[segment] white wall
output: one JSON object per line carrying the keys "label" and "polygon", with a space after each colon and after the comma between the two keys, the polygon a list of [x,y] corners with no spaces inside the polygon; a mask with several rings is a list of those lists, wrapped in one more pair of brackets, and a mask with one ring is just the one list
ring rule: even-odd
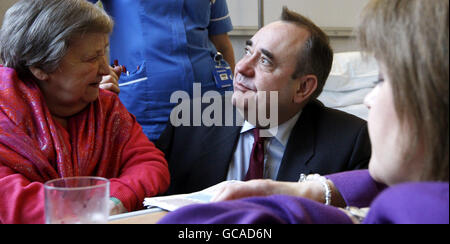
{"label": "white wall", "polygon": [[[265,24],[278,20],[281,14],[282,6],[287,6],[288,8],[308,17],[324,30],[330,37],[331,45],[335,52],[359,51],[353,31],[353,28],[357,25],[359,14],[369,0],[263,0],[264,10],[263,15]],[[235,30],[230,33],[231,38],[235,52],[236,60],[240,60],[243,55],[243,51],[245,47],[245,41],[251,38],[253,34],[257,31],[258,21],[258,0],[227,0],[230,13]]]}
{"label": "white wall", "polygon": [[[367,0],[271,0],[264,0],[264,7],[265,24],[269,23],[279,17],[281,13],[281,6],[285,5],[294,10],[306,15],[319,24],[324,25],[332,23],[326,27],[344,27],[345,29],[352,28],[351,26],[357,22],[352,20],[357,18],[357,14]],[[255,30],[245,33],[236,34],[235,31],[230,34],[235,52],[236,60],[240,60],[243,55],[243,51],[245,47],[245,41],[251,38],[257,27],[258,23],[258,15],[257,0],[227,0],[234,27],[238,29],[244,25],[251,26]],[[354,51],[358,50],[358,47],[353,36],[349,36],[345,35],[331,35],[331,44],[335,52]],[[0,0],[0,26],[3,20],[4,12],[18,0]],[[332,6],[338,2],[345,7],[341,7],[333,10],[331,5],[326,5],[326,1],[331,1]],[[319,17],[315,17],[315,12],[322,13]],[[352,14],[343,14],[344,10]],[[324,14],[332,12],[336,12],[336,14]],[[322,8],[325,11],[317,11]]]}
{"label": "white wall", "polygon": [[[360,13],[369,0],[263,0],[264,10],[263,12],[264,22],[269,23],[279,19],[283,5],[288,7],[288,8],[301,14],[309,18],[321,27],[330,27],[351,28],[355,27]],[[259,0],[227,0],[228,6],[235,26],[257,26],[258,22],[258,4]]]}

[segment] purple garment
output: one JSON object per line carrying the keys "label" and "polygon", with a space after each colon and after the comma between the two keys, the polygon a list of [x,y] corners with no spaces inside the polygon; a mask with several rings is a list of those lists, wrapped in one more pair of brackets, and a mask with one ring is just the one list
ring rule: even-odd
{"label": "purple garment", "polygon": [[[363,223],[370,224],[375,223],[379,224],[386,223],[449,223],[449,182],[443,183],[432,182],[420,183],[406,183],[391,187],[381,192],[384,186],[373,181],[367,171],[356,171],[337,174],[328,176],[339,189],[347,203],[355,203],[360,207],[364,207],[370,204],[370,211]],[[245,224],[328,224],[347,224],[352,223],[349,217],[338,208],[332,207],[304,198],[278,195],[266,197],[255,197],[238,200],[207,204],[201,204],[188,206],[166,215],[159,223],[165,224],[177,223],[228,224],[232,223]],[[359,200],[357,195],[362,196]]]}
{"label": "purple garment", "polygon": [[424,182],[422,183],[410,183],[400,184],[389,188],[382,192],[373,202],[370,210],[366,218],[362,223],[373,224],[414,224],[418,223],[423,224],[449,224],[449,183]]}
{"label": "purple garment", "polygon": [[370,175],[368,170],[353,170],[355,171],[350,171],[328,175],[325,177],[332,181],[346,202],[347,206],[359,207],[360,208],[369,207],[370,205],[377,195],[387,187],[386,185],[375,182]]}
{"label": "purple garment", "polygon": [[265,197],[255,197],[232,201],[228,201],[210,204],[198,204],[188,206],[167,214],[159,223],[162,224],[256,224],[323,224],[329,223],[340,224],[351,224],[352,222],[345,213],[337,209],[308,199],[279,195]]}

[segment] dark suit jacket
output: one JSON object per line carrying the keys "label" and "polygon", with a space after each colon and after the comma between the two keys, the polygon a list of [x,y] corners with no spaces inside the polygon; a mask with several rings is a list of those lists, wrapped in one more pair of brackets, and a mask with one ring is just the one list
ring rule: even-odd
{"label": "dark suit jacket", "polygon": [[[277,178],[282,181],[298,181],[300,173],[317,173],[323,175],[356,169],[367,168],[371,152],[367,128],[365,121],[347,113],[326,107],[316,100],[306,105],[292,131],[282,159]],[[184,126],[174,127],[169,123],[167,127],[155,145],[165,153],[171,175],[171,184],[167,194],[175,194],[188,193],[201,190],[226,180],[228,170],[242,126]]]}

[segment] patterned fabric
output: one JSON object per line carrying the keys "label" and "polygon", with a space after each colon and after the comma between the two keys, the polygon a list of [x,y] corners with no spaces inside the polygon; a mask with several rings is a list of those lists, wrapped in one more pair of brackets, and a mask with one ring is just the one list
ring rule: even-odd
{"label": "patterned fabric", "polygon": [[[101,90],[100,100],[90,104],[86,110],[69,119],[67,131],[52,119],[52,116],[45,104],[39,88],[32,82],[21,82],[13,69],[5,68],[0,68],[0,162],[23,175],[31,181],[44,182],[51,179],[63,177],[94,175],[108,178],[117,177],[119,172],[121,152],[131,133],[133,118],[127,114],[122,113],[127,110],[115,109],[121,105],[111,93]],[[103,110],[107,109],[108,114]]]}
{"label": "patterned fabric", "polygon": [[110,195],[120,200],[128,211],[142,209],[142,199],[166,192],[170,182],[168,166],[163,154],[148,139],[135,119],[122,104],[116,94],[101,89],[97,100],[89,105],[81,112],[68,119],[67,130],[53,119],[46,105],[42,94],[34,82],[20,80],[14,70],[0,66],[0,223],[44,223],[44,196],[43,183],[51,179],[76,176],[100,176],[110,179]]}

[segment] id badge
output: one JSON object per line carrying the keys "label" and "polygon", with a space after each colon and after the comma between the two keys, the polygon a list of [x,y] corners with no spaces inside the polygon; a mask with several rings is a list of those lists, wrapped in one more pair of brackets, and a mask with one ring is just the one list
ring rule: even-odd
{"label": "id badge", "polygon": [[230,87],[233,85],[233,73],[228,63],[224,60],[222,55],[221,53],[217,53],[214,58],[215,63],[215,67],[213,71],[213,73],[215,81],[217,88],[222,89]]}

